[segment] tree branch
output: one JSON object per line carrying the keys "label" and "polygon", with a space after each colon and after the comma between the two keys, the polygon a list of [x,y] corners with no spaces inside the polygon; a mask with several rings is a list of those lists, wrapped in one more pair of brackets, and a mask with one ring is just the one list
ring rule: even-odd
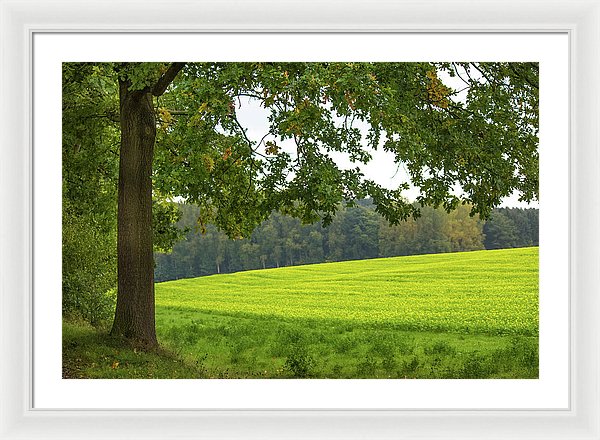
{"label": "tree branch", "polygon": [[118,124],[120,121],[118,114],[111,112],[106,112],[108,113],[100,114],[93,114],[82,116],[80,116],[80,118],[85,119],[104,118],[110,120],[110,121]]}
{"label": "tree branch", "polygon": [[[471,63],[472,66],[487,80],[489,84],[496,85],[497,85],[497,81],[490,77],[481,64],[475,63]],[[468,74],[468,70],[466,74],[470,77]]]}
{"label": "tree branch", "polygon": [[508,65],[510,69],[514,74],[525,82],[531,87],[539,91],[539,81],[535,80],[540,78],[532,78],[534,79],[529,78],[525,72],[520,71],[516,68],[514,63],[509,63]]}
{"label": "tree branch", "polygon": [[[262,154],[257,151],[259,146],[260,146],[260,141],[257,145],[257,147],[255,150],[252,146],[252,142],[248,137],[243,127],[237,118],[237,117],[234,113],[230,115],[233,121],[234,121],[243,137],[247,144],[251,152],[251,154],[256,154],[265,158],[267,158],[268,157]],[[266,134],[261,141],[262,142],[266,136]]]}
{"label": "tree branch", "polygon": [[[455,73],[468,87],[471,87],[472,84],[470,83],[461,76],[458,70],[456,63],[452,63],[452,66]],[[463,70],[467,70],[464,68],[463,66]]]}
{"label": "tree branch", "polygon": [[187,111],[181,110],[180,110],[166,109],[171,115],[176,116],[190,116],[193,114]]}
{"label": "tree branch", "polygon": [[174,79],[179,72],[185,65],[185,63],[176,62],[171,64],[167,71],[162,75],[152,89],[152,94],[157,97],[162,95],[166,90],[169,85]]}

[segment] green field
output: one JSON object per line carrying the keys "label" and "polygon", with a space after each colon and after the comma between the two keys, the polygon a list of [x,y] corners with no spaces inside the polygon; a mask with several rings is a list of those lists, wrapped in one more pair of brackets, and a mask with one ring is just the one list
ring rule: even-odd
{"label": "green field", "polygon": [[299,377],[332,378],[536,378],[538,373],[538,248],[515,249],[415,256],[320,264],[217,275],[156,284],[157,330],[160,343],[185,363],[194,367],[198,377],[233,378],[276,378]]}

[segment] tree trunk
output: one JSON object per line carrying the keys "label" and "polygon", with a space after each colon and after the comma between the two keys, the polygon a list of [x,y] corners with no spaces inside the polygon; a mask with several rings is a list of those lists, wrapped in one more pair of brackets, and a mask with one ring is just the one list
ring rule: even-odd
{"label": "tree trunk", "polygon": [[130,91],[126,81],[120,81],[120,116],[121,138],[118,193],[118,241],[117,245],[118,263],[118,295],[114,321],[111,334],[125,337],[146,348],[152,348],[158,346],[155,327],[154,279],[152,216],[152,184],[151,179],[153,152],[156,134],[155,116],[152,104],[152,94],[150,90]]}

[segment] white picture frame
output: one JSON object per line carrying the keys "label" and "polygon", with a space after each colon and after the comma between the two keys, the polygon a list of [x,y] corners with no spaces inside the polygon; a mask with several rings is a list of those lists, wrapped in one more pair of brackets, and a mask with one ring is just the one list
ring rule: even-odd
{"label": "white picture frame", "polygon": [[[25,2],[0,0],[1,112],[0,217],[0,439],[40,438],[106,439],[229,438],[258,439],[328,438],[547,439],[600,439],[600,326],[597,319],[600,315],[600,260],[598,227],[600,223],[600,89],[596,79],[600,77],[600,2],[559,0],[549,3],[534,0],[465,2],[456,0],[419,2],[378,0],[369,2],[353,0],[318,3],[302,1],[251,0],[244,2],[216,1],[90,1],[71,3],[37,0]],[[193,32],[565,32],[570,36],[570,182],[568,206],[570,217],[570,404],[567,410],[366,410],[199,410],[181,411],[149,410],[41,410],[32,408],[32,291],[44,286],[33,286],[32,183],[32,97],[31,68],[33,35],[37,32]]]}

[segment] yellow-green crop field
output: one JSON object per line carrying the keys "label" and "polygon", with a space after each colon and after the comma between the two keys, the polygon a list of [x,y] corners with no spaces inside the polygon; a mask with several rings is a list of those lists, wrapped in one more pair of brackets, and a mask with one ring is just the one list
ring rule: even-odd
{"label": "yellow-green crop field", "polygon": [[313,319],[338,320],[363,325],[383,326],[401,329],[478,333],[535,335],[538,331],[538,255],[537,248],[413,256],[321,264],[218,275],[161,283],[156,286],[157,305],[161,308],[174,308],[232,314],[258,315],[286,319]]}
{"label": "yellow-green crop field", "polygon": [[389,258],[321,264],[216,275],[156,284],[157,328],[160,341],[189,360],[194,360],[208,377],[500,377],[537,377],[538,293],[538,247]]}

